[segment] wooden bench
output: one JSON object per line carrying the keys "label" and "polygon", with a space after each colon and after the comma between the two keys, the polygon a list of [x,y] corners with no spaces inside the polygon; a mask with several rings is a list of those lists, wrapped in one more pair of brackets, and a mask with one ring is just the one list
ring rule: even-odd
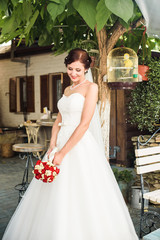
{"label": "wooden bench", "polygon": [[[154,191],[150,191],[146,193],[144,191],[144,183],[143,174],[144,174],[160,170],[160,146],[155,146],[157,147],[153,147],[139,148],[135,150],[136,162],[136,168],[137,174],[141,175],[140,176],[141,186],[141,194],[142,198],[141,205],[141,210],[140,231],[140,238],[142,238],[142,234],[143,235],[147,234],[160,227],[160,214],[154,211],[151,211],[145,212],[144,207],[144,199],[147,199],[153,202],[160,204],[160,189]],[[138,137],[139,145],[142,145],[139,139]],[[159,235],[159,240],[160,240],[160,236]],[[143,145],[145,145],[145,143],[142,144]],[[148,238],[143,238],[146,239]]]}
{"label": "wooden bench", "polygon": [[[141,149],[137,149],[135,150],[136,160],[136,166],[137,174],[142,174],[152,172],[158,170],[160,170],[160,146],[156,146],[158,147],[152,147]],[[150,200],[157,203],[160,203],[160,189],[151,192],[145,193],[143,193],[143,198]]]}
{"label": "wooden bench", "polygon": [[160,229],[158,229],[148,234],[143,237],[143,240],[160,240]]}

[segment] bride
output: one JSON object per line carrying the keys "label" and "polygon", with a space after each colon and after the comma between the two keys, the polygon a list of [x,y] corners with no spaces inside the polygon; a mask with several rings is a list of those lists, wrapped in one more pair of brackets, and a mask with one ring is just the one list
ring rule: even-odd
{"label": "bride", "polygon": [[91,128],[95,114],[96,105],[98,97],[98,86],[94,83],[86,80],[85,75],[90,66],[91,59],[86,51],[81,49],[72,49],[65,59],[65,64],[67,68],[67,72],[73,84],[66,88],[62,97],[58,102],[59,113],[52,129],[52,134],[49,149],[43,160],[44,162],[54,152],[56,147],[58,150],[53,157],[53,164],[60,166],[60,172],[56,179],[51,183],[44,183],[34,178],[30,184],[23,198],[17,208],[9,223],[2,239],[5,240],[100,240],[136,240],[138,239],[126,205],[109,164],[105,158],[104,151],[100,143],[98,135],[93,134],[91,129],[96,130],[98,122]]}

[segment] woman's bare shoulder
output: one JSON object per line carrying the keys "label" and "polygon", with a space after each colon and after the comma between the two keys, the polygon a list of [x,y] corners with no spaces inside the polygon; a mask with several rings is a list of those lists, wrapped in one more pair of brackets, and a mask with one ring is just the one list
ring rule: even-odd
{"label": "woman's bare shoulder", "polygon": [[88,91],[93,91],[98,92],[98,85],[97,84],[93,82],[89,82],[88,89]]}
{"label": "woman's bare shoulder", "polygon": [[70,86],[66,87],[64,90],[64,94],[67,94],[70,89]]}
{"label": "woman's bare shoulder", "polygon": [[95,83],[91,82],[90,81],[86,90],[86,98],[93,98],[96,97],[94,98],[98,99],[98,85]]}

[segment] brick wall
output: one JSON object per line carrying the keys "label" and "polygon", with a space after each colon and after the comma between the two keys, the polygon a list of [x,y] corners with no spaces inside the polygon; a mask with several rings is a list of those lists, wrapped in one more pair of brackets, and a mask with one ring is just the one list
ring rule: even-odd
{"label": "brick wall", "polygon": [[[9,59],[3,59],[5,60],[0,60],[0,126],[16,126],[23,123],[24,119],[23,114],[19,113],[18,114],[9,112],[9,79],[14,77],[21,76],[25,76],[26,73],[25,64],[20,63],[16,62],[11,62],[11,60]],[[42,75],[50,73],[62,72],[66,72],[66,68],[64,64],[64,59],[66,55],[65,53],[61,55],[57,56],[55,56],[51,53],[46,53],[48,54],[41,54],[29,57],[30,64],[29,65],[28,72],[28,76],[34,76],[35,92],[35,113],[32,113],[28,114],[28,119],[39,119],[42,115],[40,112],[40,75]]]}

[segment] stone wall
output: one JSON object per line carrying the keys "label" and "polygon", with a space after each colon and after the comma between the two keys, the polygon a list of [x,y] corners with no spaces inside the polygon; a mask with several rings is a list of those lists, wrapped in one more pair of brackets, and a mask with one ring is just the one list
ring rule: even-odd
{"label": "stone wall", "polygon": [[[140,146],[140,148],[144,148],[158,146],[160,145],[160,134],[155,134],[153,138],[152,136],[152,139],[144,146]],[[143,135],[143,140],[141,137],[140,140],[143,144],[144,143],[149,140],[149,137],[150,139],[151,135]],[[134,147],[135,145],[135,149],[137,148],[137,144],[138,136],[135,136],[130,139],[132,140]]]}

